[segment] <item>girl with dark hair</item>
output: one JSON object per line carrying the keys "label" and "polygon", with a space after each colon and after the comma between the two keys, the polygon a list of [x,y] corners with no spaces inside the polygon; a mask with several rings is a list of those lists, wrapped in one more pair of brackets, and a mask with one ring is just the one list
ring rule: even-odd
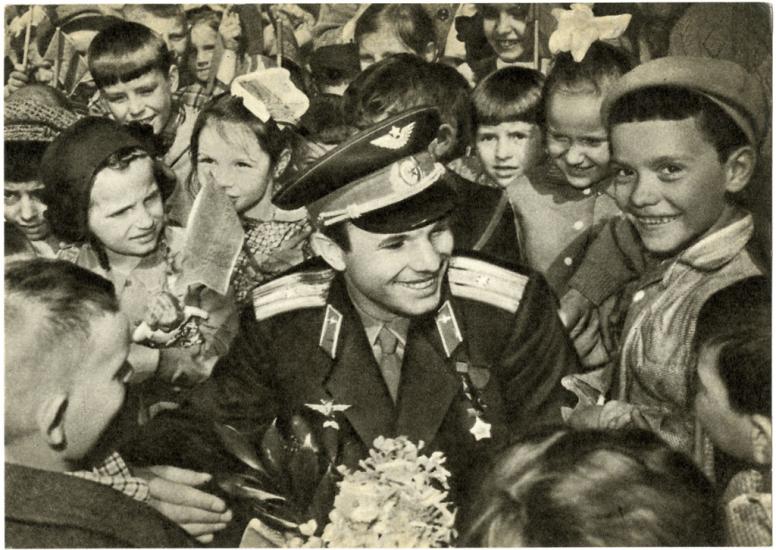
{"label": "girl with dark hair", "polygon": [[[242,223],[245,234],[243,248],[232,275],[231,284],[238,302],[250,302],[250,290],[313,255],[304,246],[311,231],[304,209],[289,212],[277,209],[270,200],[279,180],[291,163],[296,137],[291,127],[281,128],[272,117],[263,121],[246,106],[243,98],[228,94],[213,100],[204,107],[196,122],[192,136],[191,149],[196,177],[202,186],[210,183],[223,190],[231,201]],[[286,71],[281,68],[270,71]]]}

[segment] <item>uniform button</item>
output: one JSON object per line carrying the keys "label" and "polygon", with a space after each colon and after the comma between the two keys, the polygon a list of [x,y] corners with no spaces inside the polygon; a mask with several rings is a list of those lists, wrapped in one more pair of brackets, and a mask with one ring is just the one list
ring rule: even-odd
{"label": "uniform button", "polygon": [[589,188],[586,188],[581,192],[585,195],[590,195],[592,193],[592,189],[588,187]]}
{"label": "uniform button", "polygon": [[563,261],[566,266],[571,266],[573,263],[573,261],[571,257],[565,257]]}
{"label": "uniform button", "polygon": [[642,300],[645,296],[645,292],[643,290],[639,290],[634,294],[633,298],[633,302],[638,302]]}
{"label": "uniform button", "polygon": [[450,11],[446,8],[442,8],[437,11],[437,18],[441,20],[442,21],[446,21],[450,16]]}
{"label": "uniform button", "polygon": [[573,224],[573,228],[576,230],[582,230],[584,227],[584,222],[580,220],[578,220]]}

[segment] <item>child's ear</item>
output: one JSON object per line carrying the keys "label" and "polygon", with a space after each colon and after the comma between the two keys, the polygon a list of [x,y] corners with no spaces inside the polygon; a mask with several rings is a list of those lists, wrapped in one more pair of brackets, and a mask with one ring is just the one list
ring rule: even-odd
{"label": "child's ear", "polygon": [[287,168],[290,162],[292,157],[292,153],[290,148],[285,148],[280,154],[276,162],[272,172],[273,179],[276,179],[283,175]]}
{"label": "child's ear", "polygon": [[178,66],[173,64],[170,68],[167,76],[170,87],[170,91],[173,93],[177,91],[180,83],[180,75]]}
{"label": "child's ear", "polygon": [[56,392],[48,396],[43,400],[38,408],[36,416],[36,421],[39,431],[44,437],[49,447],[56,450],[61,450],[65,448],[67,443],[64,425],[65,415],[68,404],[68,397],[66,393],[62,392]]}
{"label": "child's ear", "polygon": [[756,154],[753,147],[747,145],[737,149],[730,154],[724,166],[726,181],[726,192],[735,193],[741,191],[748,183],[754,171],[756,160]]}
{"label": "child's ear", "polygon": [[452,151],[456,144],[458,138],[456,130],[449,124],[443,123],[440,127],[435,138],[427,148],[437,162],[441,158],[445,158],[446,155]]}
{"label": "child's ear", "polygon": [[768,417],[757,414],[751,415],[751,439],[753,459],[756,464],[763,465],[771,463],[772,427],[771,421]]}
{"label": "child's ear", "polygon": [[315,253],[322,257],[332,268],[338,271],[344,271],[346,266],[345,259],[345,253],[340,246],[328,237],[319,231],[315,231],[311,236],[311,245]]}

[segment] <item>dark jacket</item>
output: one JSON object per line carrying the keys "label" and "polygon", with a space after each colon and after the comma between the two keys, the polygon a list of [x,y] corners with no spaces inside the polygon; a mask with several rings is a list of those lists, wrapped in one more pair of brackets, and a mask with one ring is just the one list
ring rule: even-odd
{"label": "dark jacket", "polygon": [[[442,313],[434,312],[412,320],[408,330],[397,405],[392,402],[358,315],[348,295],[342,274],[335,274],[318,306],[285,310],[258,322],[250,309],[243,314],[241,332],[229,352],[216,366],[211,378],[192,394],[180,409],[159,414],[121,453],[130,460],[152,464],[174,464],[215,473],[233,465],[212,431],[213,420],[227,423],[260,441],[264,430],[276,417],[285,422],[293,415],[304,414],[319,427],[326,418],[314,414],[306,405],[328,400],[351,407],[338,415],[339,462],[355,468],[378,436],[406,435],[412,440],[425,442],[427,451],[443,450],[454,478],[453,493],[466,494],[490,455],[507,440],[542,422],[561,422],[560,408],[571,395],[560,386],[561,376],[577,371],[578,361],[556,312],[556,301],[545,281],[538,275],[509,274],[511,300],[521,295],[514,311],[454,294],[449,279],[443,282]],[[469,388],[484,406],[484,420],[492,426],[491,439],[476,440],[472,433],[474,404],[465,389],[461,369],[467,371]],[[449,335],[444,343],[440,321],[449,323],[452,316],[460,332],[460,342]],[[299,292],[298,287],[279,285],[278,293]],[[334,332],[325,327],[338,318]]]}
{"label": "dark jacket", "polygon": [[179,527],[165,518],[154,509],[104,485],[74,476],[5,463],[5,544],[12,548],[174,547],[196,547],[197,543]]}
{"label": "dark jacket", "polygon": [[456,207],[451,217],[451,228],[454,234],[456,251],[464,252],[475,250],[495,260],[515,266],[519,265],[521,254],[517,238],[514,216],[507,200],[502,200],[503,193],[498,189],[476,184],[453,172],[448,170],[444,180],[456,191]]}

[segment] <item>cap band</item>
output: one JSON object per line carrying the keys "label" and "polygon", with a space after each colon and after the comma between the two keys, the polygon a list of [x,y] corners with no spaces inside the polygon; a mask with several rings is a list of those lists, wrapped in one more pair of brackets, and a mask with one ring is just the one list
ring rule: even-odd
{"label": "cap band", "polygon": [[[327,210],[320,212],[317,217],[318,223],[323,226],[333,225],[349,219],[356,219],[369,212],[389,206],[421,192],[436,182],[445,172],[445,167],[439,163],[434,163],[431,171],[421,176],[420,168],[415,158],[411,157],[389,166],[389,179],[393,192],[389,194],[378,195],[373,198],[358,202],[351,202],[339,208],[331,208],[335,203],[327,204]],[[385,171],[381,171],[353,183],[352,185],[361,187],[370,180],[377,181],[379,177],[384,177]]]}

